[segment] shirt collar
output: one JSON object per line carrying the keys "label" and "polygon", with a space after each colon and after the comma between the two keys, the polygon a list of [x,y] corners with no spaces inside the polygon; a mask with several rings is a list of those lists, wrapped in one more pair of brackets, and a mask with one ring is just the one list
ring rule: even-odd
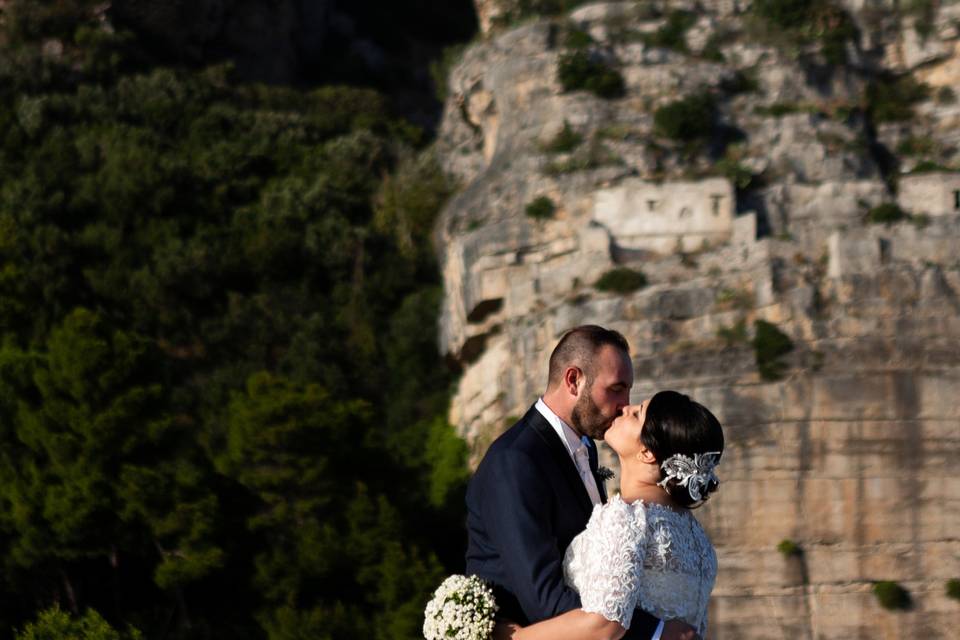
{"label": "shirt collar", "polygon": [[540,397],[535,405],[535,407],[548,422],[558,435],[565,446],[569,454],[573,459],[574,452],[584,445],[579,436],[569,425],[555,414],[545,403]]}

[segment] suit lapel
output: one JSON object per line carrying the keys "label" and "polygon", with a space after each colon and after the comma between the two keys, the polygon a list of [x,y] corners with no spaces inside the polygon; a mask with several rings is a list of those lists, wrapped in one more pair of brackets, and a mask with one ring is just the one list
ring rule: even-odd
{"label": "suit lapel", "polygon": [[534,406],[527,414],[528,423],[543,440],[555,461],[558,469],[570,488],[584,514],[585,520],[589,518],[593,508],[593,504],[573,461],[559,436],[553,428]]}

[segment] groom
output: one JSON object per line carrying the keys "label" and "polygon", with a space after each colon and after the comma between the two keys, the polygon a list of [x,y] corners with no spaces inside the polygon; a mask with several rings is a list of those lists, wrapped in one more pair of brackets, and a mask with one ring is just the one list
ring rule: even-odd
{"label": "groom", "polygon": [[[550,355],[547,391],[524,416],[492,444],[469,484],[466,498],[468,541],[465,570],[493,584],[500,617],[526,625],[581,607],[578,594],[565,585],[562,566],[564,553],[573,538],[585,529],[594,505],[607,501],[603,483],[597,476],[597,453],[592,439],[600,439],[628,403],[634,376],[627,342],[620,333],[594,325],[582,325],[566,332]],[[625,639],[632,640],[690,640],[697,637],[693,629],[679,620],[662,621],[638,609]]]}

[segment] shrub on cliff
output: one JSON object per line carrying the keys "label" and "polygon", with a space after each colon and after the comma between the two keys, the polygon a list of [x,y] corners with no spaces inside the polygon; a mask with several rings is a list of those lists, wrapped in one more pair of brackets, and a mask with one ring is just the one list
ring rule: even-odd
{"label": "shrub on cliff", "polygon": [[589,91],[602,98],[611,99],[622,97],[625,93],[624,83],[621,74],[607,62],[597,57],[585,49],[578,49],[561,55],[558,64],[557,77],[564,91],[573,91],[582,90]]}
{"label": "shrub on cliff", "polygon": [[528,217],[538,220],[545,220],[553,217],[556,207],[553,201],[548,196],[540,196],[526,205],[525,212]]}
{"label": "shrub on cliff", "polygon": [[647,282],[647,278],[642,272],[636,271],[627,267],[618,267],[604,273],[594,284],[594,288],[601,291],[614,292],[623,294],[630,293],[646,286]]}
{"label": "shrub on cliff", "polygon": [[741,343],[747,342],[747,330],[745,321],[741,318],[738,322],[731,326],[722,326],[717,329],[717,336],[723,343],[725,347],[729,348]]}
{"label": "shrub on cliff", "polygon": [[905,610],[911,608],[912,602],[909,592],[898,583],[893,581],[879,581],[873,584],[873,592],[880,606],[889,610]]}
{"label": "shrub on cliff", "polygon": [[754,0],[752,7],[755,14],[780,29],[793,29],[801,27],[806,23],[817,0]]}
{"label": "shrub on cliff", "polygon": [[913,106],[929,97],[931,91],[927,85],[916,81],[910,76],[905,76],[901,78],[881,78],[869,84],[865,94],[865,102],[868,106],[868,111],[875,123],[887,122],[908,121],[914,118]]}
{"label": "shrub on cliff", "polygon": [[543,150],[550,153],[569,153],[579,146],[583,141],[583,136],[572,128],[568,122],[564,120],[563,128],[549,141],[543,146]]}
{"label": "shrub on cliff", "polygon": [[596,42],[588,32],[571,24],[567,28],[563,38],[563,44],[566,49],[585,49]]}
{"label": "shrub on cliff", "polygon": [[950,598],[956,600],[960,600],[960,579],[955,578],[947,581],[946,586],[946,595]]}
{"label": "shrub on cliff", "polygon": [[890,224],[904,219],[908,216],[896,203],[883,203],[873,207],[868,211],[867,218],[870,223],[879,224]]}
{"label": "shrub on cliff", "polygon": [[754,14],[770,25],[777,36],[798,44],[819,44],[821,52],[826,62],[833,65],[844,64],[847,60],[846,48],[848,43],[858,37],[855,23],[843,7],[831,0],[755,0],[751,6]]}
{"label": "shrub on cliff", "polygon": [[786,367],[783,357],[794,349],[793,341],[773,324],[763,320],[754,321],[755,335],[752,343],[754,348],[756,364],[762,379],[770,381],[780,380]]}
{"label": "shrub on cliff", "polygon": [[802,548],[797,543],[790,539],[783,539],[777,546],[777,551],[786,558],[795,557],[800,557],[803,553]]}
{"label": "shrub on cliff", "polygon": [[716,115],[716,105],[713,97],[708,92],[701,92],[669,103],[657,109],[654,114],[654,124],[655,130],[658,134],[676,141],[689,142],[708,137],[712,132]]}
{"label": "shrub on cliff", "polygon": [[696,14],[690,11],[680,10],[673,10],[667,16],[665,23],[656,31],[645,36],[642,41],[649,46],[665,48],[687,53],[688,48],[685,36],[687,31],[697,20]]}

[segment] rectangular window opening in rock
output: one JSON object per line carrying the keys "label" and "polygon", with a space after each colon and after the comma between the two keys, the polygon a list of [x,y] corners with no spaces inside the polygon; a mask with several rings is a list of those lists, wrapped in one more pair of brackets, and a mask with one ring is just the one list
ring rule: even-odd
{"label": "rectangular window opening in rock", "polygon": [[720,202],[724,196],[720,195],[714,194],[710,196],[712,200],[712,212],[714,216],[718,216],[720,211]]}
{"label": "rectangular window opening in rock", "polygon": [[887,239],[881,238],[879,240],[879,248],[880,260],[881,264],[885,264],[889,262],[891,251],[891,241]]}
{"label": "rectangular window opening in rock", "polygon": [[960,210],[960,190],[955,190],[953,191],[954,201],[954,209],[956,210]]}
{"label": "rectangular window opening in rock", "polygon": [[655,211],[658,203],[656,200],[647,200],[648,211]]}

